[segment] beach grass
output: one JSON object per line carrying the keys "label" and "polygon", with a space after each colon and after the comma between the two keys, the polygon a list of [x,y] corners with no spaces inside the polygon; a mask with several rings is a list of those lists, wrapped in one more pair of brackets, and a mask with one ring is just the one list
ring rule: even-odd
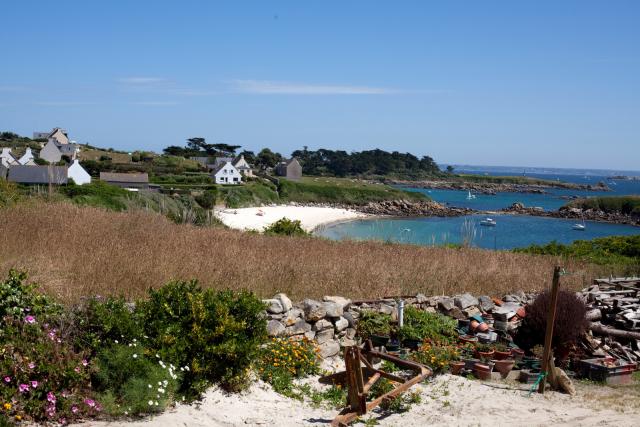
{"label": "beach grass", "polygon": [[268,298],[277,292],[285,292],[295,300],[333,295],[362,299],[399,295],[447,295],[464,292],[476,294],[499,295],[516,290],[534,291],[548,286],[554,265],[560,263],[574,274],[563,277],[563,287],[577,289],[589,284],[593,278],[613,273],[606,267],[557,257],[467,248],[426,247],[378,242],[331,241],[320,238],[268,236],[213,227],[200,227],[175,223],[156,213],[140,210],[117,212],[65,202],[52,203],[28,202],[0,210],[0,271],[3,275],[11,268],[24,269],[49,293],[64,303],[76,302],[88,295],[122,295],[128,298],[144,297],[149,288],[155,288],[173,279],[198,279],[204,286],[219,289],[248,289]]}

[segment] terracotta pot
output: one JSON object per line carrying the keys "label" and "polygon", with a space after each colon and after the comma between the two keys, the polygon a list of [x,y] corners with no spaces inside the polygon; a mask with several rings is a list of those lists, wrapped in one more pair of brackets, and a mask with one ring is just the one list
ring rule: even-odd
{"label": "terracotta pot", "polygon": [[476,353],[476,357],[483,359],[492,359],[494,355],[494,350],[489,351],[491,352],[483,352],[477,351]]}
{"label": "terracotta pot", "polygon": [[483,322],[478,325],[477,330],[481,332],[485,332],[488,331],[489,327],[489,325],[487,323]]}
{"label": "terracotta pot", "polygon": [[451,374],[456,375],[458,375],[466,365],[465,362],[461,361],[456,361],[458,362],[452,362],[450,366],[451,370]]}
{"label": "terracotta pot", "polygon": [[476,363],[473,371],[475,376],[481,380],[487,381],[486,380],[491,380],[491,367],[485,364],[481,363]]}
{"label": "terracotta pot", "polygon": [[474,344],[478,342],[478,338],[473,336],[467,335],[463,335],[459,337],[459,340],[463,342],[470,343]]}
{"label": "terracotta pot", "polygon": [[511,351],[501,351],[495,350],[493,358],[496,360],[503,360],[508,359],[511,355]]}
{"label": "terracotta pot", "polygon": [[469,359],[464,359],[465,367],[465,369],[469,370],[473,370],[476,363],[479,363],[480,361],[479,359],[475,359],[471,358]]}
{"label": "terracotta pot", "polygon": [[524,350],[517,348],[512,348],[511,351],[511,357],[517,361],[519,361],[523,359],[525,353]]}
{"label": "terracotta pot", "polygon": [[513,359],[506,359],[504,360],[496,360],[494,361],[495,365],[494,364],[494,369],[500,373],[502,378],[506,378],[511,370],[513,369],[515,362]]}
{"label": "terracotta pot", "polygon": [[471,331],[475,331],[478,327],[481,324],[476,320],[472,320],[470,323],[469,328]]}

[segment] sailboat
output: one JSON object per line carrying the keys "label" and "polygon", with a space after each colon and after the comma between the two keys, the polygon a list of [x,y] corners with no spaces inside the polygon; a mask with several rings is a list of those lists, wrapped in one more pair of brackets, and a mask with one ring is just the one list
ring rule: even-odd
{"label": "sailboat", "polygon": [[488,217],[483,220],[480,221],[480,225],[485,226],[496,226],[497,222],[493,219]]}
{"label": "sailboat", "polygon": [[468,192],[467,200],[471,200],[476,199],[476,195],[472,194],[470,190]]}
{"label": "sailboat", "polygon": [[586,225],[584,220],[584,216],[582,216],[582,223],[577,223],[572,226],[573,231],[574,230],[581,231],[585,231],[586,229]]}

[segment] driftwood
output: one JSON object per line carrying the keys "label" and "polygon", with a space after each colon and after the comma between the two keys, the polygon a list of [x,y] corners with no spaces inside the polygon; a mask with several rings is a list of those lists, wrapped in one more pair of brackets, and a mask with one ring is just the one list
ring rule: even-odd
{"label": "driftwood", "polygon": [[586,314],[586,319],[590,321],[600,320],[602,317],[602,312],[600,309],[596,308],[596,309],[589,310]]}
{"label": "driftwood", "polygon": [[620,338],[640,340],[640,332],[629,331],[623,330],[607,327],[599,323],[595,323],[591,322],[588,328],[595,333],[602,335],[605,335],[613,337]]}

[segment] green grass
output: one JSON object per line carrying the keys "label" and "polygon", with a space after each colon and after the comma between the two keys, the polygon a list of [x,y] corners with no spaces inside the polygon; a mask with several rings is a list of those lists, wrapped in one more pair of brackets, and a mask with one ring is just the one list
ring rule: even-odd
{"label": "green grass", "polygon": [[592,197],[574,200],[564,206],[583,209],[591,209],[603,211],[607,213],[612,213],[633,214],[640,215],[640,196],[601,196],[597,197]]}
{"label": "green grass", "polygon": [[279,188],[281,201],[288,201],[306,203],[339,203],[361,205],[371,202],[402,199],[406,200],[423,201],[430,199],[421,193],[403,191],[383,184],[370,184],[348,179],[332,178],[307,178],[300,181],[291,181],[281,178]]}
{"label": "green grass", "polygon": [[561,186],[568,186],[577,187],[577,185],[569,183],[521,176],[495,176],[487,175],[465,174],[457,174],[449,176],[451,180],[473,183],[513,184],[534,185],[540,185],[556,187]]}
{"label": "green grass", "polygon": [[620,272],[627,274],[636,274],[640,272],[640,235],[633,236],[612,236],[588,240],[578,240],[568,245],[552,242],[546,245],[534,245],[524,248],[514,249],[514,252],[527,253],[531,254],[560,256],[568,258],[574,258],[597,264],[610,266]]}
{"label": "green grass", "polygon": [[239,185],[221,186],[218,188],[219,194],[219,199],[224,202],[227,207],[234,208],[257,206],[272,203],[279,203],[280,199],[276,188],[274,184],[255,181]]}

